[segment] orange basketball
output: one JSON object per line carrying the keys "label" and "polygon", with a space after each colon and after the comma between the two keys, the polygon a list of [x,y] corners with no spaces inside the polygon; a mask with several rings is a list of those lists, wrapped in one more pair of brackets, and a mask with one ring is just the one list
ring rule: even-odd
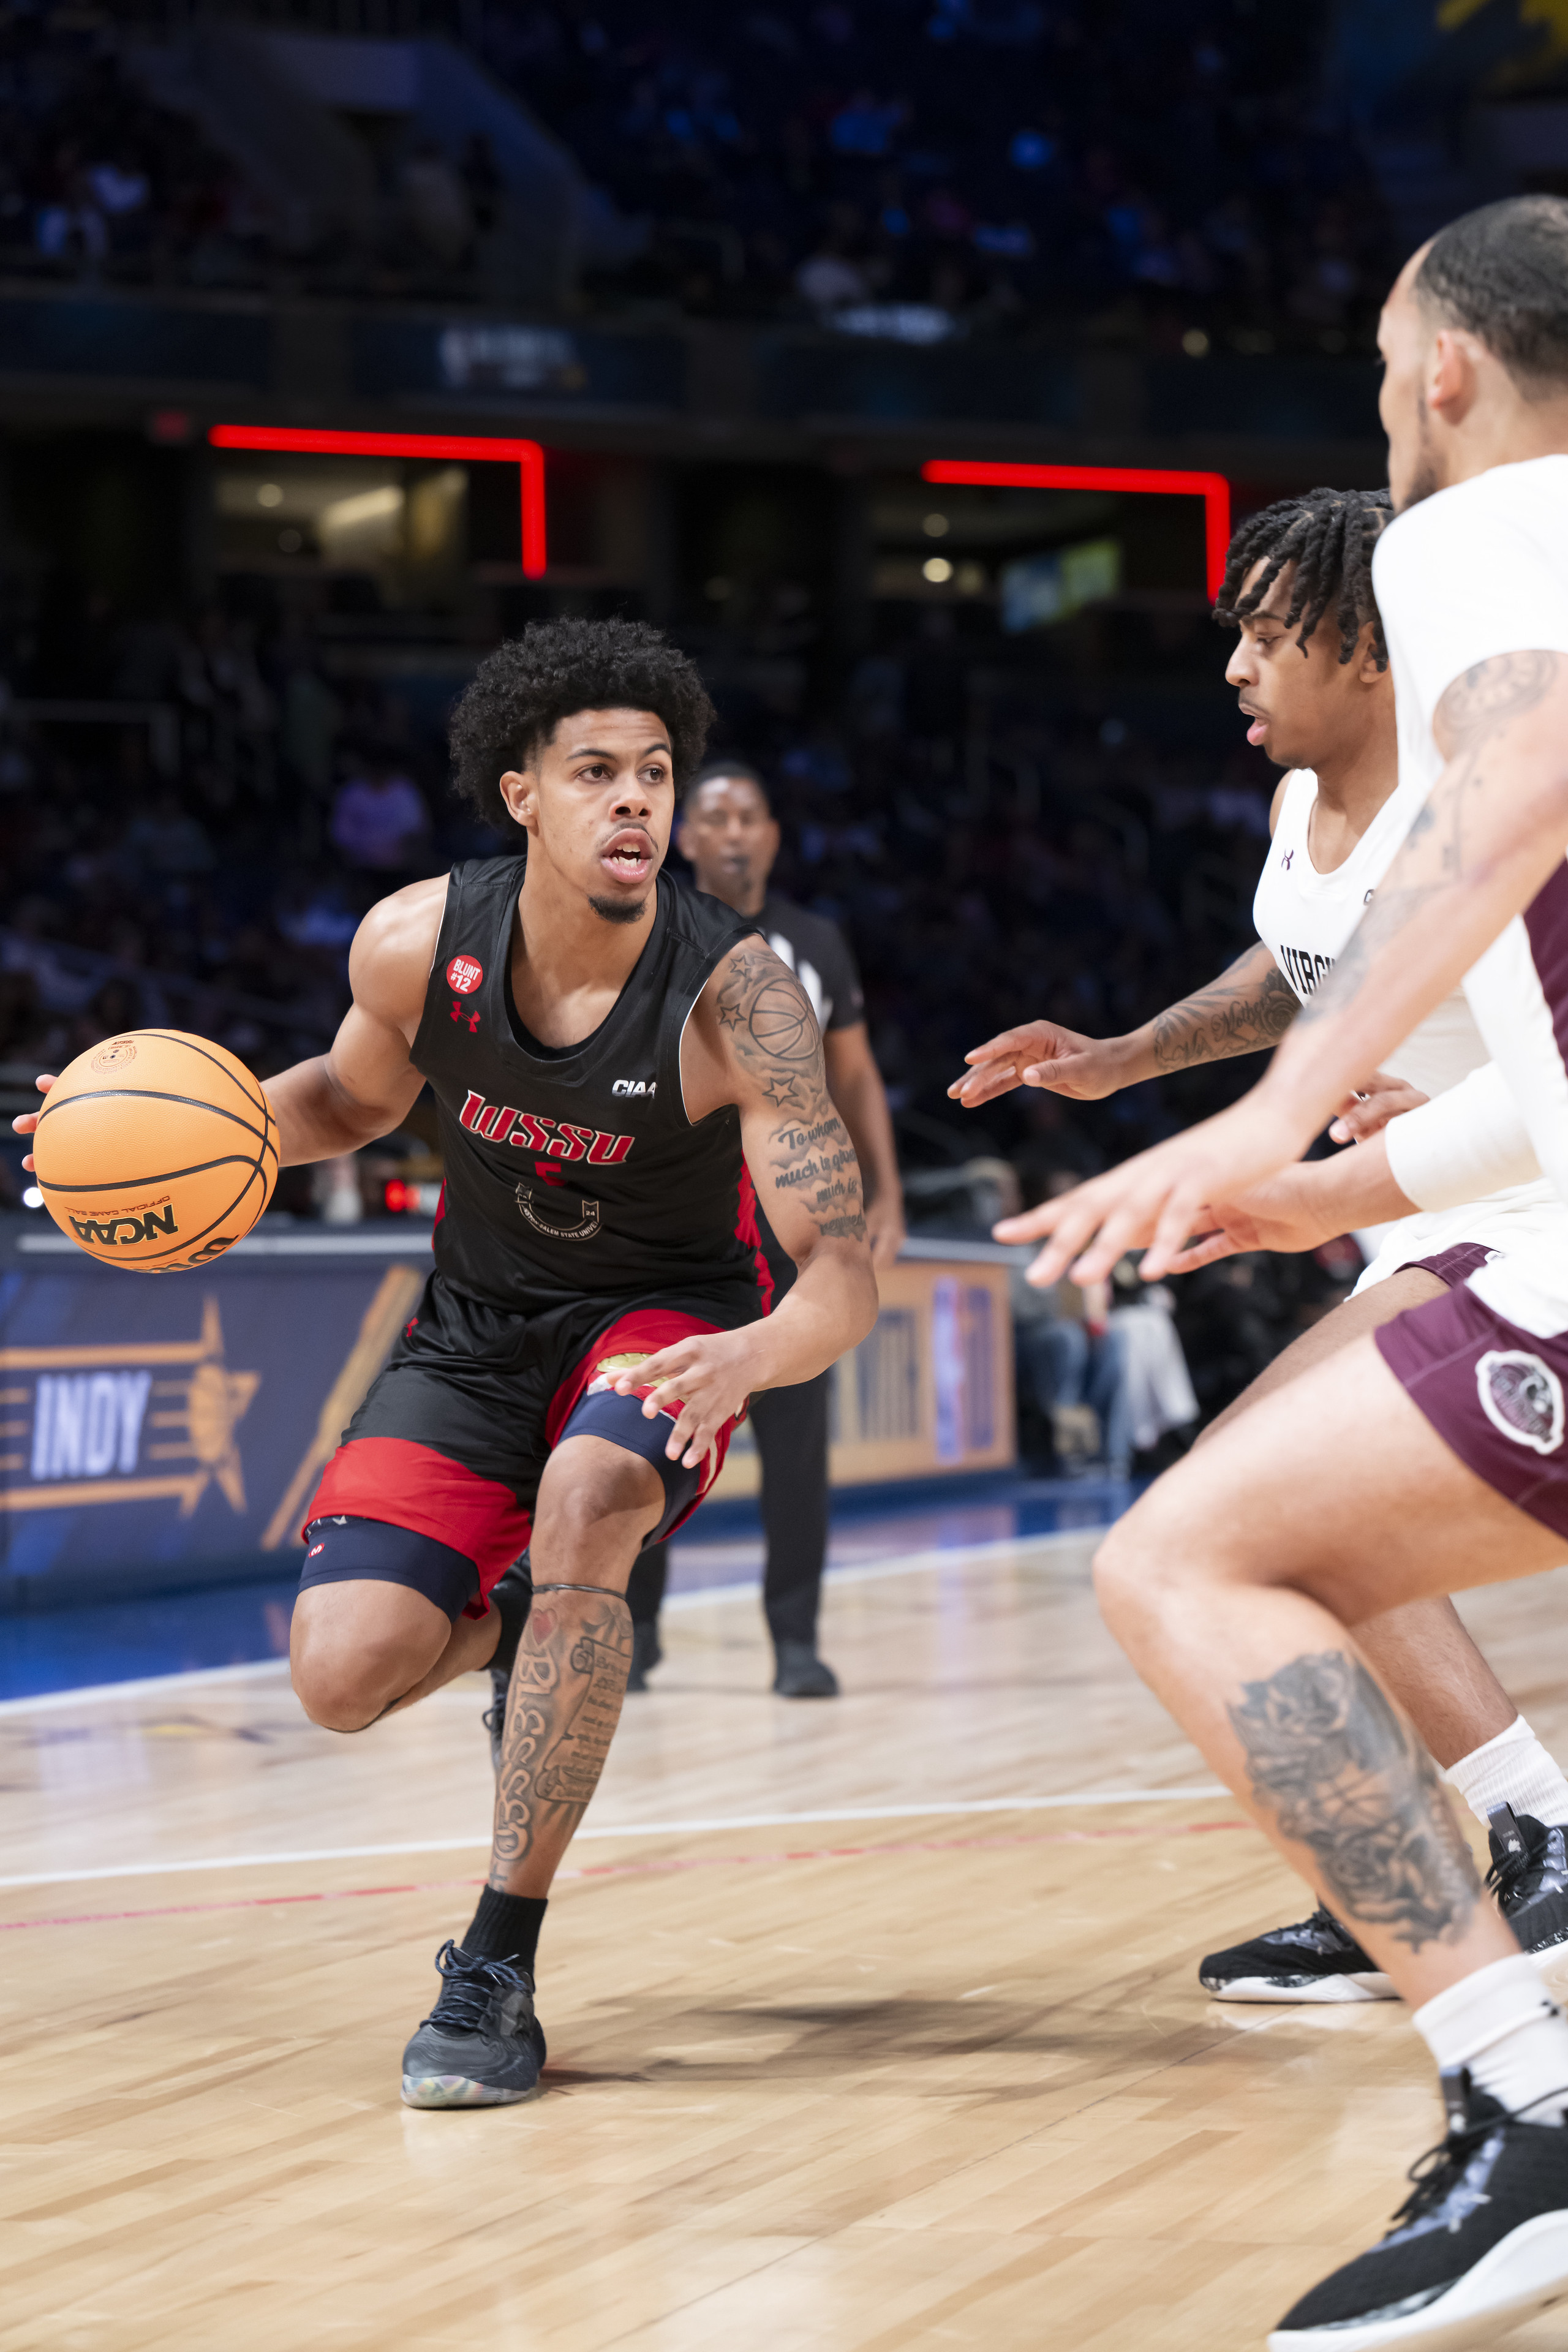
{"label": "orange basketball", "polygon": [[102,1263],[144,1271],[177,1270],[207,1264],[251,1230],[271,1194],[279,1166],[276,1125],[260,1087],[240,1061],[218,1044],[183,1033],[144,1029],[116,1036],[81,1055],[58,1077],[44,1102],[33,1144],[36,1181],[54,1222],[89,1255]]}

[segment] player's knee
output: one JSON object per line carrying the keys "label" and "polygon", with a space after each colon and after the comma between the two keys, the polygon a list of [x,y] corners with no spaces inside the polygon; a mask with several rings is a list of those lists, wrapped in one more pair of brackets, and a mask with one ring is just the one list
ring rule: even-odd
{"label": "player's knee", "polygon": [[551,1476],[542,1489],[536,1528],[542,1528],[547,1518],[550,1535],[578,1551],[595,1552],[607,1527],[646,1512],[656,1517],[664,1497],[658,1471],[640,1454],[605,1444],[585,1475],[580,1464],[571,1475]]}
{"label": "player's knee", "polygon": [[372,1638],[352,1646],[330,1636],[313,1639],[307,1633],[293,1643],[290,1664],[292,1686],[309,1717],[321,1727],[342,1733],[363,1731],[419,1678],[419,1665],[404,1655],[399,1646]]}
{"label": "player's knee", "polygon": [[1196,1567],[1173,1528],[1163,1523],[1164,1514],[1142,1503],[1110,1528],[1095,1556],[1093,1574],[1097,1600],[1107,1625],[1125,1644],[1133,1644],[1140,1634],[1153,1630],[1191,1585]]}

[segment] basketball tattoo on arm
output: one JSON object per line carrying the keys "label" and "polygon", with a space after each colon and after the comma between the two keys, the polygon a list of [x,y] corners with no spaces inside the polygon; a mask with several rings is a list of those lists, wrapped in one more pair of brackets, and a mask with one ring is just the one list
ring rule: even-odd
{"label": "basketball tattoo on arm", "polygon": [[597,1785],[621,1711],[631,1659],[631,1619],[625,1601],[606,1591],[601,1599],[581,1595],[582,1606],[533,1605],[514,1666],[504,1727],[489,1884],[499,1892],[543,1841],[559,1852],[569,1843]]}
{"label": "basketball tattoo on arm", "polygon": [[1325,1895],[1357,1921],[1385,1927],[1414,1950],[1464,1931],[1480,1895],[1477,1873],[1431,1759],[1405,1727],[1364,1665],[1347,1653],[1332,1652],[1296,1658],[1265,1681],[1245,1684],[1243,1703],[1226,1711],[1245,1752],[1253,1798],[1274,1813],[1284,1834],[1312,1851]]}
{"label": "basketball tattoo on arm", "polygon": [[749,943],[731,952],[716,1001],[721,1036],[749,1080],[781,1114],[769,1137],[769,1163],[776,1186],[798,1200],[825,1238],[865,1239],[865,1224],[858,1160],[827,1089],[823,1045],[814,1009],[799,982],[773,950]]}
{"label": "basketball tattoo on arm", "polygon": [[1156,1017],[1152,1024],[1152,1055],[1157,1068],[1173,1071],[1215,1060],[1273,1048],[1298,1014],[1299,1001],[1267,947],[1260,942],[1247,950],[1212,983]]}

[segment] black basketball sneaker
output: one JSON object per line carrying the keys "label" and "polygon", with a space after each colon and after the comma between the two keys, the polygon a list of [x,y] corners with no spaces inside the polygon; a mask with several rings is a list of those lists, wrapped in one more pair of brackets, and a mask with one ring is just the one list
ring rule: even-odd
{"label": "black basketball sneaker", "polygon": [[1568,2294],[1568,2128],[1521,2121],[1471,2085],[1467,2072],[1442,2080],[1450,2126],[1444,2141],[1412,2168],[1413,2190],[1381,2242],[1325,2279],[1299,2302],[1267,2340],[1271,2352],[1379,2352],[1382,2347],[1415,2347],[1428,2352],[1487,2352],[1505,2333]]}
{"label": "black basketball sneaker", "polygon": [[1258,2002],[1338,2003],[1398,1998],[1390,1980],[1327,1909],[1320,1906],[1308,1920],[1269,1931],[1247,1942],[1205,1957],[1198,1971],[1202,1986],[1215,1999]]}
{"label": "black basketball sneaker", "polygon": [[1505,1803],[1488,1813],[1491,1862],[1486,1881],[1526,1952],[1538,1953],[1568,1942],[1568,1829],[1563,1825],[1543,1823],[1531,1815],[1518,1815]]}
{"label": "black basketball sneaker", "polygon": [[413,2107],[433,2109],[514,2104],[536,2095],[546,2053],[545,2036],[534,2015],[532,1977],[511,1961],[469,1957],[448,1939],[436,1958],[444,1984],[437,2004],[407,2044],[403,2059],[402,2100]]}

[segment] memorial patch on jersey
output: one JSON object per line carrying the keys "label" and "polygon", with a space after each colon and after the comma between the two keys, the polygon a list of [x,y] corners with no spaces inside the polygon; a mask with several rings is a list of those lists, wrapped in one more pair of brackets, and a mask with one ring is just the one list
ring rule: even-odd
{"label": "memorial patch on jersey", "polygon": [[1281,945],[1279,950],[1279,961],[1296,992],[1304,999],[1311,994],[1333,966],[1333,959],[1314,951]]}
{"label": "memorial patch on jersey", "polygon": [[1542,1454],[1555,1452],[1562,1444],[1564,1427],[1564,1395],[1558,1375],[1538,1356],[1520,1349],[1487,1350],[1476,1363],[1479,1398],[1489,1419],[1505,1436]]}
{"label": "memorial patch on jersey", "polygon": [[483,966],[476,958],[467,955],[457,955],[450,960],[447,968],[447,982],[455,993],[464,996],[471,994],[481,984],[483,978]]}
{"label": "memorial patch on jersey", "polygon": [[489,1103],[481,1093],[469,1089],[459,1117],[459,1125],[486,1142],[501,1143],[550,1159],[571,1161],[583,1160],[595,1167],[618,1165],[628,1158],[636,1136],[608,1132],[549,1118],[531,1115],[510,1106]]}

